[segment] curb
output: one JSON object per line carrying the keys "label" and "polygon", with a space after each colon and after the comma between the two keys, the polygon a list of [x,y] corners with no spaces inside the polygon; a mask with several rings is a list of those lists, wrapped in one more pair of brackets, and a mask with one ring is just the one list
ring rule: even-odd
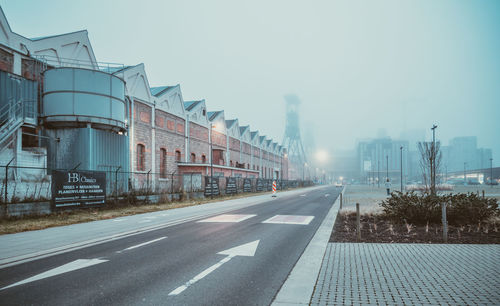
{"label": "curb", "polygon": [[[287,278],[285,282],[275,297],[271,305],[309,305],[312,297],[323,260],[328,242],[339,211],[340,198],[339,195],[333,204],[325,218],[309,243]],[[344,193],[345,189],[344,187],[341,193]]]}

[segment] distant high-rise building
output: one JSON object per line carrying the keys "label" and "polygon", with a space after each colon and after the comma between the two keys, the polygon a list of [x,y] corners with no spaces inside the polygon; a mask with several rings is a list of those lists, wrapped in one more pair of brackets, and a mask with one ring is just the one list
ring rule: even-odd
{"label": "distant high-rise building", "polygon": [[403,177],[408,177],[409,170],[408,163],[408,154],[409,142],[405,140],[393,140],[389,137],[383,138],[371,139],[358,142],[357,151],[357,165],[360,177],[362,179],[369,181],[376,181],[379,179],[384,182],[388,175],[391,180],[399,181],[401,168],[401,147],[403,147]]}

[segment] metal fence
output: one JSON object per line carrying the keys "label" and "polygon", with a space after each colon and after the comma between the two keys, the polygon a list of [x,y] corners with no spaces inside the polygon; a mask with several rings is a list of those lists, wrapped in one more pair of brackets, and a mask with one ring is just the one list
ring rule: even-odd
{"label": "metal fence", "polygon": [[[100,171],[106,172],[106,193],[108,201],[120,201],[126,199],[153,199],[160,201],[176,199],[186,197],[202,197],[206,195],[206,185],[210,177],[199,173],[171,173],[166,175],[152,172],[122,171],[120,167],[108,166],[102,166]],[[83,169],[52,169],[41,167],[37,167],[2,165],[0,169],[0,178],[1,182],[0,193],[0,203],[15,203],[45,201],[51,200],[52,195],[52,170],[73,171],[92,171]],[[218,184],[218,196],[255,192],[268,192],[272,190],[272,179],[214,176],[213,180]],[[289,180],[275,180],[277,190],[309,186],[313,185],[313,181]]]}

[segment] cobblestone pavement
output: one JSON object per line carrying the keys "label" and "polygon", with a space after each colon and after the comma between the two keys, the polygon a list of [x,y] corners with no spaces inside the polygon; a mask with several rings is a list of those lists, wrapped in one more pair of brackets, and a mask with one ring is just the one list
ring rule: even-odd
{"label": "cobblestone pavement", "polygon": [[326,252],[311,301],[311,305],[387,305],[500,305],[500,245],[416,244],[376,244],[354,243],[329,243]]}

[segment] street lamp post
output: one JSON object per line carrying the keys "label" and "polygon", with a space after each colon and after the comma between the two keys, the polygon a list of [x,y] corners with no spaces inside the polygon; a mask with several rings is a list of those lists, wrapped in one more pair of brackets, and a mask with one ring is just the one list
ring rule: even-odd
{"label": "street lamp post", "polygon": [[378,188],[380,188],[380,163],[378,155],[377,157],[377,178]]}
{"label": "street lamp post", "polygon": [[403,146],[400,146],[400,166],[401,170],[400,168],[401,178],[401,192],[403,192],[403,156],[402,154],[403,150]]}
{"label": "street lamp post", "polygon": [[388,168],[388,155],[386,155],[386,179],[389,179]]}
{"label": "street lamp post", "polygon": [[210,131],[209,135],[210,139],[210,166],[211,170],[210,179],[210,188],[211,192],[210,193],[212,199],[213,197],[213,144],[212,137],[213,125],[214,124],[210,123]]}
{"label": "street lamp post", "polygon": [[490,160],[490,184],[492,188],[493,186],[493,177],[492,166],[492,162],[493,158],[488,159]]}
{"label": "street lamp post", "polygon": [[433,140],[431,154],[431,194],[435,194],[436,189],[435,185],[436,181],[436,155],[435,136],[435,130],[437,127],[437,125],[433,125],[433,127],[431,129],[433,133]]}
{"label": "street lamp post", "polygon": [[466,164],[468,163],[464,162],[464,186],[468,185],[467,184],[466,177]]}

